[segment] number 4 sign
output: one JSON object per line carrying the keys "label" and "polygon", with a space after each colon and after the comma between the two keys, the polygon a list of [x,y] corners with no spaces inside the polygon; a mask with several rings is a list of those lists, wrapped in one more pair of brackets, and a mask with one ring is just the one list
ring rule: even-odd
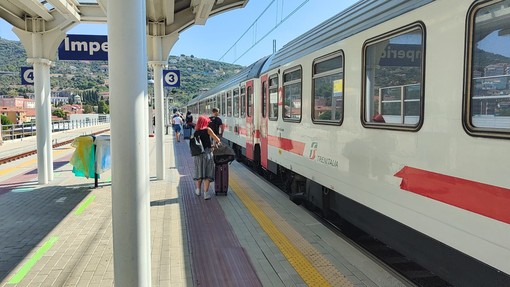
{"label": "number 4 sign", "polygon": [[34,85],[34,72],[33,67],[21,67],[21,84],[24,85]]}
{"label": "number 4 sign", "polygon": [[165,87],[180,87],[180,71],[178,70],[163,70],[163,83]]}

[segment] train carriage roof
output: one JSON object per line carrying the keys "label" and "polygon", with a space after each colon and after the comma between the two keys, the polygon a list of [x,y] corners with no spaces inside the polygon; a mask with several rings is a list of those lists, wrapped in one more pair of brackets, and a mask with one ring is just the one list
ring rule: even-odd
{"label": "train carriage roof", "polygon": [[415,0],[411,1],[405,0],[363,0],[356,3],[352,6],[320,24],[314,28],[283,46],[275,55],[268,70],[276,68],[289,62],[330,45],[348,37],[370,28],[398,16],[434,1],[435,0]]}
{"label": "train carriage roof", "polygon": [[245,68],[238,73],[232,77],[226,80],[217,86],[203,93],[189,101],[187,105],[190,105],[200,101],[201,100],[217,93],[240,82],[246,81],[246,80],[254,78],[258,78],[263,67],[266,62],[271,56],[265,56],[249,66]]}

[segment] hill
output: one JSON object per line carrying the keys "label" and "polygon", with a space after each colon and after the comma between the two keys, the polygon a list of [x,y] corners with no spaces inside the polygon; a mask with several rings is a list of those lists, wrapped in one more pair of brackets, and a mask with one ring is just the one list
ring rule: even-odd
{"label": "hill", "polygon": [[[172,91],[175,106],[181,106],[199,93],[201,89],[213,87],[240,71],[243,66],[210,60],[197,58],[193,56],[179,55],[181,56],[170,56],[168,60],[168,69],[177,69],[181,71],[181,87]],[[52,91],[62,91],[62,95],[76,94],[81,95],[86,91],[94,90],[98,92],[108,91],[108,66],[106,61],[60,61],[56,60],[50,70]],[[14,72],[12,75],[0,75],[0,95],[23,96],[33,92],[33,86],[21,86],[20,67],[27,66],[25,50],[19,41],[11,41],[0,38],[0,72]],[[148,77],[152,79],[152,72],[148,67]]]}

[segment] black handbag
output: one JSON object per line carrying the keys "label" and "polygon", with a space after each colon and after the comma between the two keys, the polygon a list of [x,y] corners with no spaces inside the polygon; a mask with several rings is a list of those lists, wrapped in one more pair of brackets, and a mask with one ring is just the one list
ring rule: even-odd
{"label": "black handbag", "polygon": [[197,156],[204,153],[204,149],[201,141],[199,137],[194,135],[189,139],[189,144],[192,157],[193,156]]}
{"label": "black handbag", "polygon": [[214,148],[213,151],[213,157],[215,164],[219,165],[232,162],[235,158],[235,153],[233,149],[229,146],[224,144],[220,144],[220,145]]}

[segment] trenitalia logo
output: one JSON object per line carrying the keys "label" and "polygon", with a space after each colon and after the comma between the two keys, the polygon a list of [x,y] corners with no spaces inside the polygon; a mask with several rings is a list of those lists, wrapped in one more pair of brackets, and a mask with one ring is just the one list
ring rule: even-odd
{"label": "trenitalia logo", "polygon": [[312,160],[314,160],[316,157],[316,153],[318,145],[318,143],[317,142],[313,142],[312,141],[309,155],[309,159]]}
{"label": "trenitalia logo", "polygon": [[322,156],[317,153],[318,143],[319,142],[312,142],[310,147],[309,158],[309,159],[317,162],[321,164],[327,165],[338,168],[339,164],[338,160]]}

